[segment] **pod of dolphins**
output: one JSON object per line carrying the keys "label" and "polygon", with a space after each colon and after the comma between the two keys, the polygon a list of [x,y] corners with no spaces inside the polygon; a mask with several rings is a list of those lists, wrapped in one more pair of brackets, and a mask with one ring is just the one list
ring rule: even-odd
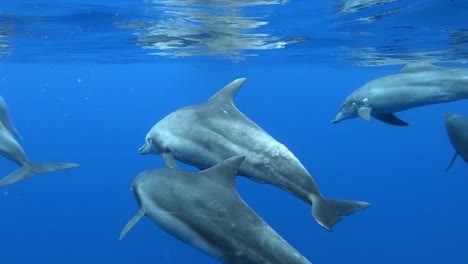
{"label": "pod of dolphins", "polygon": [[[147,216],[161,228],[173,236],[223,263],[243,264],[258,263],[300,263],[311,263],[288,243],[253,210],[246,203],[237,192],[235,182],[236,176],[242,176],[259,183],[271,184],[288,192],[310,205],[313,219],[328,231],[345,216],[369,207],[369,202],[331,199],[323,195],[314,179],[291,151],[237,109],[234,103],[234,98],[239,88],[246,82],[247,78],[239,78],[228,84],[205,102],[181,108],[169,114],[154,125],[146,136],[144,144],[138,150],[141,155],[154,153],[160,155],[167,168],[143,171],[135,179],[130,187],[140,208],[121,232],[119,239],[123,239],[141,218]],[[394,113],[417,107],[459,100],[468,99],[468,68],[437,67],[427,63],[410,63],[399,72],[373,80],[351,93],[342,104],[332,123],[337,123],[357,116],[369,122],[371,117],[391,125],[408,127],[408,123],[396,117]],[[0,180],[0,188],[29,178],[33,175],[78,167],[75,163],[33,163],[28,160],[24,151],[17,141],[21,139],[20,135],[12,124],[5,101],[0,96],[0,153],[21,167]],[[448,112],[445,116],[445,128],[455,153],[447,169],[449,170],[459,155],[468,163],[468,118]],[[201,171],[194,173],[179,169],[178,162],[196,167]]]}

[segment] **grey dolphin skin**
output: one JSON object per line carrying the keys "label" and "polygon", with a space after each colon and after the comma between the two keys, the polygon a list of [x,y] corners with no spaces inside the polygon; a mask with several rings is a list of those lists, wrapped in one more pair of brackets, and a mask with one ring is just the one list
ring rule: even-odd
{"label": "grey dolphin skin", "polygon": [[423,62],[409,63],[398,73],[388,75],[371,81],[366,84],[349,95],[342,104],[332,123],[338,123],[344,120],[352,118],[359,117],[367,121],[371,121],[371,116],[385,123],[397,126],[408,126],[408,123],[395,116],[394,113],[418,107],[447,102],[455,101],[468,98],[468,68],[454,68],[433,66],[432,64]]}
{"label": "grey dolphin skin", "polygon": [[160,227],[173,236],[212,257],[224,263],[239,264],[305,264],[310,262],[289,244],[244,202],[237,192],[235,185],[235,179],[237,171],[245,157],[232,157],[206,170],[196,173],[170,168],[151,170],[140,173],[134,181],[131,188],[140,208],[136,215],[131,219],[121,232],[120,239],[124,237],[127,233],[145,214]]}
{"label": "grey dolphin skin", "polygon": [[0,96],[0,121],[3,125],[9,132],[9,133],[13,134],[19,139],[21,139],[21,137],[19,133],[15,127],[13,126],[10,118],[9,113],[6,102],[5,102],[4,98]]}
{"label": "grey dolphin skin", "polygon": [[0,101],[0,154],[6,158],[16,163],[21,167],[2,179],[0,181],[0,188],[10,185],[29,178],[35,174],[41,174],[66,169],[78,167],[79,165],[71,163],[31,163],[28,159],[23,149],[15,139],[13,133],[19,137],[19,134],[14,132],[16,130],[11,123],[7,108],[3,98]]}
{"label": "grey dolphin skin", "polygon": [[230,83],[214,95],[206,102],[200,104],[188,106],[171,113],[154,125],[147,135],[145,143],[139,150],[140,154],[156,153],[161,155],[166,165],[170,168],[177,168],[176,160],[203,169],[208,168],[230,157],[237,156],[245,156],[246,158],[239,169],[239,174],[260,183],[269,183],[285,190],[312,206],[312,215],[318,223],[330,231],[333,225],[341,220],[341,216],[348,215],[358,210],[366,208],[371,204],[364,202],[326,199],[322,194],[311,176],[295,155],[237,109],[233,102],[234,97],[240,86],[246,82],[246,78],[239,78]]}
{"label": "grey dolphin skin", "polygon": [[450,163],[446,170],[448,172],[459,154],[463,159],[464,161],[468,163],[468,118],[458,114],[451,113],[447,113],[445,116],[445,127],[450,141],[452,145],[455,149],[455,153]]}

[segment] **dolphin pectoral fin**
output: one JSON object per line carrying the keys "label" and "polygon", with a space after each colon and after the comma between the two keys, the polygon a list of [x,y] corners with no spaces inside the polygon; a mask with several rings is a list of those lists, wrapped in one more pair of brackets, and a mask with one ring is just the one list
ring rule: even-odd
{"label": "dolphin pectoral fin", "polygon": [[122,240],[126,235],[133,227],[144,215],[145,217],[145,213],[140,209],[129,221],[120,233],[119,240]]}
{"label": "dolphin pectoral fin", "polygon": [[351,214],[359,210],[365,209],[371,205],[367,202],[355,201],[339,200],[327,199],[322,197],[318,199],[314,199],[312,207],[312,216],[318,223],[329,231],[333,231],[332,230],[333,225],[337,223],[342,219],[341,216],[346,216]]}
{"label": "dolphin pectoral fin", "polygon": [[377,119],[388,124],[394,125],[397,126],[406,126],[410,125],[406,122],[402,120],[397,117],[392,113],[387,113],[385,114],[374,114],[373,116]]}
{"label": "dolphin pectoral fin", "polygon": [[447,168],[446,167],[446,172],[448,172],[451,168],[454,163],[454,162],[456,159],[458,155],[458,154],[456,151],[455,154],[454,154],[452,159]]}
{"label": "dolphin pectoral fin", "polygon": [[163,161],[168,168],[172,168],[177,169],[178,167],[176,163],[176,161],[172,153],[168,152],[164,152],[160,154],[162,155]]}
{"label": "dolphin pectoral fin", "polygon": [[369,107],[362,107],[358,109],[358,116],[364,120],[369,121],[371,121],[371,110],[373,110]]}

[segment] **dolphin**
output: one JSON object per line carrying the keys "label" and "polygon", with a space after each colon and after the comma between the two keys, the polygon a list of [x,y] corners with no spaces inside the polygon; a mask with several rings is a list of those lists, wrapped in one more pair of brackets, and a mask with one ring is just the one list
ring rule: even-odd
{"label": "dolphin", "polygon": [[15,139],[13,134],[20,135],[15,132],[14,128],[11,124],[6,105],[3,100],[0,104],[0,154],[19,165],[21,167],[7,176],[0,180],[0,188],[10,185],[29,178],[35,174],[41,174],[66,169],[78,167],[79,165],[72,163],[33,163],[29,161],[23,149]]}
{"label": "dolphin", "polygon": [[145,214],[161,228],[173,236],[223,263],[240,264],[273,264],[288,263],[302,264],[311,263],[288,243],[243,201],[235,187],[235,177],[244,157],[238,156],[229,158],[212,167],[200,172],[195,173],[173,168],[151,170],[140,173],[133,182],[131,188],[140,208],[136,215],[131,219],[121,232],[119,240],[123,239],[127,233]]}
{"label": "dolphin", "polygon": [[455,153],[450,163],[446,170],[448,172],[459,154],[463,159],[464,161],[468,163],[468,118],[458,114],[451,113],[447,113],[445,116],[445,127],[450,141],[452,145],[455,149]]}
{"label": "dolphin", "polygon": [[237,109],[233,101],[236,93],[242,84],[246,82],[247,78],[240,78],[231,82],[210,98],[207,102],[182,108],[168,115],[154,125],[147,135],[144,145],[139,148],[139,154],[157,153],[161,155],[167,167],[172,168],[177,168],[176,160],[203,169],[208,168],[230,157],[237,156],[246,156],[245,160],[239,168],[239,174],[260,183],[269,183],[285,190],[312,206],[312,216],[320,225],[330,231],[335,223],[341,220],[341,216],[348,215],[358,210],[366,208],[371,204],[364,202],[326,199],[307,170],[289,149],[277,141],[271,136]]}
{"label": "dolphin", "polygon": [[426,62],[415,62],[407,64],[399,73],[387,75],[369,82],[349,95],[342,104],[339,111],[331,122],[338,123],[344,120],[352,118],[359,117],[367,121],[371,121],[371,116],[385,123],[397,126],[408,126],[408,123],[395,116],[394,113],[417,107],[460,100],[468,98],[468,68],[461,68],[439,67]]}
{"label": "dolphin", "polygon": [[21,139],[21,136],[17,130],[13,125],[11,121],[9,113],[6,102],[5,102],[4,98],[0,96],[0,121],[8,131],[10,133],[14,135],[19,139]]}

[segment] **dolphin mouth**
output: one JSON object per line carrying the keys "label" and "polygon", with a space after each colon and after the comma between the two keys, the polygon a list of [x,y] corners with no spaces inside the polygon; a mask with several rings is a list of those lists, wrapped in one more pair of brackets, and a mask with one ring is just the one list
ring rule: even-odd
{"label": "dolphin mouth", "polygon": [[340,112],[338,113],[337,113],[335,117],[332,119],[331,123],[334,124],[338,123],[342,121],[343,121],[344,118],[342,113]]}
{"label": "dolphin mouth", "polygon": [[138,149],[138,153],[141,155],[143,155],[149,153],[151,148],[151,142],[150,140],[146,140],[144,144]]}
{"label": "dolphin mouth", "polygon": [[144,152],[146,148],[147,143],[146,143],[138,149],[138,153],[141,155],[146,154]]}

